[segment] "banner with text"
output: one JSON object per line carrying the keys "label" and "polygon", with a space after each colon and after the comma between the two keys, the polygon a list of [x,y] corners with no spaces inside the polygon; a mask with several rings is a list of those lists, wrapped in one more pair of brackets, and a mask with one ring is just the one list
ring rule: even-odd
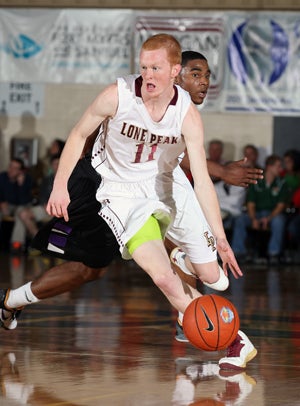
{"label": "banner with text", "polygon": [[126,9],[115,10],[109,9],[0,9],[0,81],[5,82],[96,83],[108,84],[118,77],[132,72],[132,61],[134,71],[138,70],[138,57],[141,44],[148,36],[160,32],[167,32],[178,38],[184,51],[190,49],[203,53],[207,58],[212,72],[210,89],[205,104],[205,111],[232,111],[267,112],[278,115],[300,114],[300,12],[209,12],[197,11],[193,13],[157,12],[149,12],[145,14]]}
{"label": "banner with text", "polygon": [[199,16],[185,16],[165,15],[159,16],[155,15],[137,16],[136,20],[135,41],[135,60],[136,70],[138,67],[138,52],[144,40],[151,35],[162,33],[167,33],[175,36],[180,43],[183,51],[190,50],[196,51],[202,53],[208,60],[211,72],[210,87],[205,104],[205,109],[215,111],[220,104],[219,100],[222,94],[223,85],[224,81],[226,49],[226,41],[225,34],[226,20],[223,13],[199,13]]}
{"label": "banner with text", "polygon": [[126,74],[130,71],[133,16],[132,11],[122,10],[88,9],[89,10],[69,9],[0,9],[0,82],[42,82],[101,83],[105,84],[115,80],[117,76]]}

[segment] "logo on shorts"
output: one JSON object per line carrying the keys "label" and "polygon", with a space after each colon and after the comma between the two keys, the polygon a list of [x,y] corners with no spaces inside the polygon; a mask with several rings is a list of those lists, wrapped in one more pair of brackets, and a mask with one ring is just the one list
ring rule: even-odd
{"label": "logo on shorts", "polygon": [[205,239],[206,238],[208,248],[209,247],[211,247],[213,252],[216,250],[216,244],[215,239],[211,234],[210,236],[208,231],[207,230],[204,234]]}

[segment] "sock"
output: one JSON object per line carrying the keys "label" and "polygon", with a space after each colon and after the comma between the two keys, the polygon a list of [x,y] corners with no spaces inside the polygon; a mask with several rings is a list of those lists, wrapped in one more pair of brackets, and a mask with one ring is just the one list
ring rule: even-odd
{"label": "sock", "polygon": [[227,289],[229,285],[229,280],[227,276],[225,274],[223,269],[219,266],[219,273],[220,271],[219,279],[215,282],[213,283],[203,282],[204,284],[205,285],[212,289],[220,291],[223,291]]}
{"label": "sock", "polygon": [[34,303],[39,302],[39,299],[32,293],[31,288],[31,283],[33,282],[28,282],[28,283],[16,289],[12,290],[10,290],[8,298],[6,302],[7,307],[14,309],[22,307],[26,305]]}
{"label": "sock", "polygon": [[183,320],[183,313],[182,312],[178,312],[178,321],[181,326],[182,326]]}

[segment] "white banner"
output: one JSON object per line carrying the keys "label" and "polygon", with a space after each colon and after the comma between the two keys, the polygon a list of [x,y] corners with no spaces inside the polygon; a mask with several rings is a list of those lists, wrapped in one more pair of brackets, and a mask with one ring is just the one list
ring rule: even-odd
{"label": "white banner", "polygon": [[300,13],[280,12],[196,12],[192,14],[176,14],[172,12],[137,14],[132,10],[86,9],[0,9],[0,82],[28,83],[33,82],[47,82],[96,83],[106,84],[115,81],[116,77],[131,73],[131,62],[135,60],[135,71],[138,70],[138,55],[141,42],[154,33],[167,32],[178,38],[184,50],[193,50],[203,53],[208,60],[212,72],[211,85],[205,105],[206,111],[244,111],[255,112],[264,111],[279,115],[300,114]]}
{"label": "white banner", "polygon": [[132,28],[134,19],[133,12],[129,10],[77,9],[0,9],[0,82],[46,82],[101,83],[105,84],[114,81],[116,77],[130,72],[131,61]]}
{"label": "white banner", "polygon": [[268,111],[276,115],[300,113],[300,13],[280,13],[270,12],[248,13],[228,13],[228,64],[226,68],[226,86],[224,94],[223,109],[229,111]]}
{"label": "white banner", "polygon": [[159,33],[167,33],[175,36],[181,44],[183,51],[188,50],[193,50],[202,53],[208,60],[211,71],[211,83],[205,103],[205,109],[215,111],[219,105],[219,99],[221,95],[224,81],[226,40],[225,33],[226,20],[223,13],[205,13],[201,12],[198,16],[191,16],[161,15],[163,16],[152,15],[138,16],[136,20],[135,45],[135,61],[136,69],[138,69],[138,62],[139,50],[143,41],[151,35]]}

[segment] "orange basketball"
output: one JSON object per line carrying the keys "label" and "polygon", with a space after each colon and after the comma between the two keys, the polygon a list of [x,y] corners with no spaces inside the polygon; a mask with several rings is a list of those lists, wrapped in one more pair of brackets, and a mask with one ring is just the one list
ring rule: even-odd
{"label": "orange basketball", "polygon": [[198,298],[192,301],[185,311],[183,319],[183,330],[188,340],[196,347],[206,351],[216,351],[225,349],[233,342],[237,335],[240,325],[239,316],[235,307],[228,299],[214,294],[209,294]]}

